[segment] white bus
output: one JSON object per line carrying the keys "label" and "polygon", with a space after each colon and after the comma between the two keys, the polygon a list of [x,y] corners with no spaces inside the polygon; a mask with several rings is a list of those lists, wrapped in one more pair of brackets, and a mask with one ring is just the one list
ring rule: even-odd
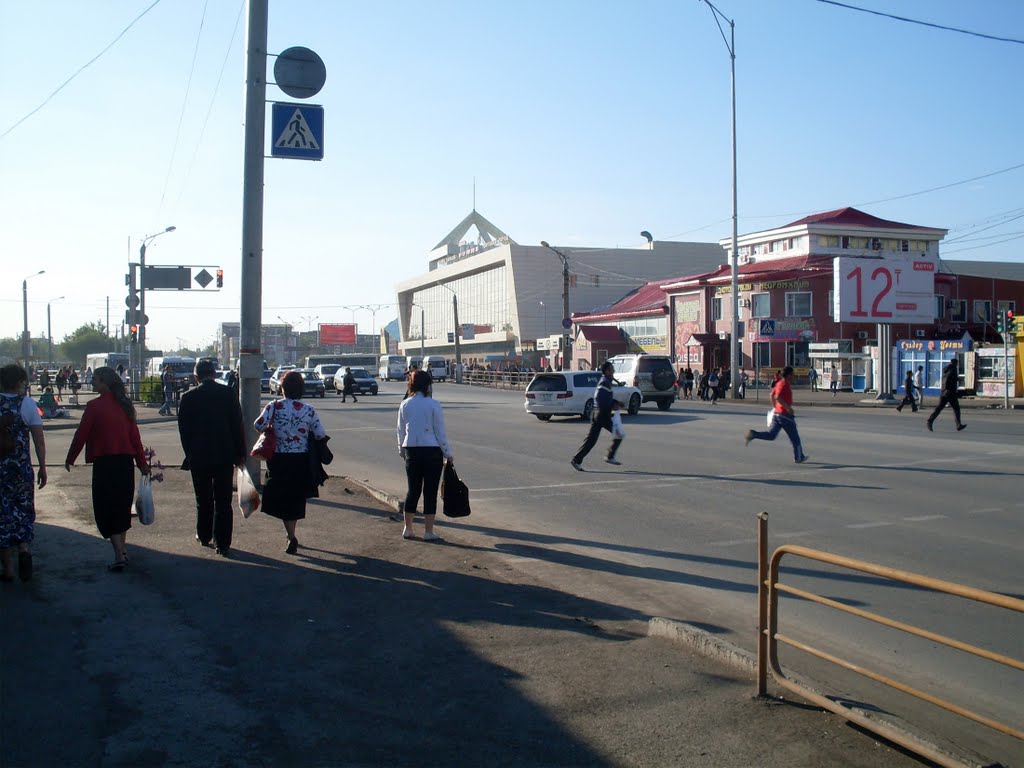
{"label": "white bus", "polygon": [[406,364],[406,357],[399,355],[382,355],[379,359],[378,375],[381,380],[389,381],[392,380],[402,380],[405,378]]}
{"label": "white bus", "polygon": [[428,371],[435,382],[441,381],[445,381],[448,375],[447,368],[447,363],[444,357],[431,355],[426,358],[424,368]]}
{"label": "white bus", "polygon": [[176,385],[188,385],[193,382],[194,370],[196,362],[195,358],[175,356],[151,357],[147,362],[147,368],[146,375],[160,377],[166,369],[172,371]]}
{"label": "white bus", "polygon": [[418,369],[422,369],[423,357],[418,355],[410,355],[412,356],[407,356],[406,361],[407,370],[410,370],[414,368]]}
{"label": "white bus", "polygon": [[91,387],[93,373],[97,368],[104,367],[108,367],[116,370],[119,365],[127,369],[129,368],[129,354],[118,352],[108,352],[104,353],[99,353],[87,354],[85,362],[85,366],[81,373],[82,386]]}

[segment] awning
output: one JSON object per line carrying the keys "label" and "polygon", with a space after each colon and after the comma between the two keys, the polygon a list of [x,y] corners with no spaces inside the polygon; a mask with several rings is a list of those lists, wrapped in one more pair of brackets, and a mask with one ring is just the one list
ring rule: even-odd
{"label": "awning", "polygon": [[719,337],[718,334],[710,333],[700,333],[698,334],[692,334],[684,344],[683,347],[702,346],[718,346],[725,345],[727,340]]}

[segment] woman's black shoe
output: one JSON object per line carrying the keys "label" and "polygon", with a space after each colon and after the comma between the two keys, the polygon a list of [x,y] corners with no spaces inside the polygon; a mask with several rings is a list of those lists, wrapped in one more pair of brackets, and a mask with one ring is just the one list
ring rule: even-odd
{"label": "woman's black shoe", "polygon": [[287,554],[293,555],[297,553],[298,543],[297,538],[289,538],[287,547],[285,551],[286,555]]}
{"label": "woman's black shoe", "polygon": [[23,551],[19,552],[18,563],[18,567],[19,577],[23,582],[28,581],[32,578],[33,566],[32,553]]}

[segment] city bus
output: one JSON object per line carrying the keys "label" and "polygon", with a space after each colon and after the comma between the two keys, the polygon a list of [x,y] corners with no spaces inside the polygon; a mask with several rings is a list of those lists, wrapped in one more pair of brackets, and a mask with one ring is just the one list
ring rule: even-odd
{"label": "city bus", "polygon": [[397,380],[399,381],[405,379],[406,363],[406,358],[401,355],[382,355],[379,359],[379,368],[378,370],[379,378],[386,381]]}
{"label": "city bus", "polygon": [[196,361],[193,357],[167,356],[150,358],[147,362],[147,376],[161,376],[165,370],[169,370],[173,373],[175,385],[179,386],[183,385],[187,388],[193,381],[194,371]]}
{"label": "city bus", "polygon": [[129,368],[129,354],[120,352],[106,352],[100,353],[87,354],[81,378],[83,386],[91,387],[92,383],[92,375],[95,370],[100,367],[108,367],[116,370],[119,365],[127,369]]}

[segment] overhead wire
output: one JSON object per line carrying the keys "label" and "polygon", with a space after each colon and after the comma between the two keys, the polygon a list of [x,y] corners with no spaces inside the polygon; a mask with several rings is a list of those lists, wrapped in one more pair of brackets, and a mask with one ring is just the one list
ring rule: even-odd
{"label": "overhead wire", "polygon": [[997,36],[949,26],[874,10],[852,5],[834,0],[817,0],[823,3],[861,12],[928,27],[1001,42],[1006,42],[1018,44],[1024,44],[1024,40]]}
{"label": "overhead wire", "polygon": [[0,141],[20,125],[47,105],[54,97],[87,68],[94,63],[119,41],[132,27],[155,7],[162,0],[155,0],[130,23],[105,47],[95,56],[78,69],[49,95],[43,102],[4,131],[0,136]]}

